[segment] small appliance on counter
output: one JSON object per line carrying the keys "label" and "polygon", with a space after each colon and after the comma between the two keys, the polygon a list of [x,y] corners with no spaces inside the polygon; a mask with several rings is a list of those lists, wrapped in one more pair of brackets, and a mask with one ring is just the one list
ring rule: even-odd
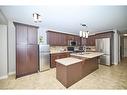
{"label": "small appliance on counter", "polygon": [[77,46],[73,47],[75,46],[71,46],[67,47],[67,50],[73,52],[74,53],[83,52],[84,50],[79,47],[75,47]]}
{"label": "small appliance on counter", "polygon": [[72,52],[74,51],[74,47],[72,46],[71,46],[67,47],[68,52],[69,51],[73,51]]}
{"label": "small appliance on counter", "polygon": [[39,71],[44,71],[50,69],[50,52],[49,45],[45,45],[39,44]]}

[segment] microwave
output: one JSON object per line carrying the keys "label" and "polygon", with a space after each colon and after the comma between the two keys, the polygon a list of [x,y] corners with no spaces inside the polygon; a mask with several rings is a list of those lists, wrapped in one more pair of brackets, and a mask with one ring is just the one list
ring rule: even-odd
{"label": "microwave", "polygon": [[77,42],[75,41],[69,41],[69,46],[77,46]]}

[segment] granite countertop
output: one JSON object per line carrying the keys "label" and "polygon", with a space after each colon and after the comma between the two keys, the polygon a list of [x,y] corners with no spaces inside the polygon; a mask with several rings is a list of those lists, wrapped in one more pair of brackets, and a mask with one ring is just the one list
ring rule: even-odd
{"label": "granite countertop", "polygon": [[83,54],[79,53],[71,53],[70,55],[79,57],[86,58],[92,58],[100,56],[104,54],[105,53],[97,52],[83,52]]}
{"label": "granite countertop", "polygon": [[72,51],[51,51],[50,54],[61,53],[65,53],[70,52]]}
{"label": "granite countertop", "polygon": [[82,61],[82,60],[72,57],[66,57],[68,58],[64,58],[55,60],[56,62],[62,64],[66,66],[77,63]]}

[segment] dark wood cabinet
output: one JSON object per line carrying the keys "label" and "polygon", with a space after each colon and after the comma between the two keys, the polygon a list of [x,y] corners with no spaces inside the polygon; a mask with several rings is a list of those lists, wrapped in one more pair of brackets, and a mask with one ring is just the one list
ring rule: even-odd
{"label": "dark wood cabinet", "polygon": [[51,31],[47,31],[47,43],[52,46],[68,46],[69,44],[68,45],[69,41],[76,41],[78,46],[80,46],[81,42],[80,41],[80,37],[76,35],[68,34],[62,33]]}
{"label": "dark wood cabinet", "polygon": [[61,34],[61,46],[67,46],[68,44],[67,38],[67,34]]}
{"label": "dark wood cabinet", "polygon": [[92,35],[87,38],[86,39],[86,46],[95,46],[95,37],[96,36]]}
{"label": "dark wood cabinet", "polygon": [[37,37],[37,31],[38,27],[27,25],[19,23],[14,22],[14,23],[16,30],[16,78],[26,75],[34,73],[38,71],[38,52]]}
{"label": "dark wood cabinet", "polygon": [[27,26],[23,25],[16,25],[16,31],[19,31],[17,32],[16,33],[16,44],[27,44]]}
{"label": "dark wood cabinet", "polygon": [[104,32],[95,34],[95,39],[108,38],[113,38],[113,33],[115,32],[111,31],[108,31],[110,32]]}
{"label": "dark wood cabinet", "polygon": [[52,46],[56,46],[60,44],[61,44],[61,35],[60,34],[55,32],[47,31],[47,43]]}
{"label": "dark wood cabinet", "polygon": [[37,44],[37,28],[28,26],[27,28],[28,30],[27,34],[28,34],[27,40],[28,38],[28,43],[26,44]]}
{"label": "dark wood cabinet", "polygon": [[70,40],[74,41],[75,37],[74,35],[69,35],[68,33],[67,38],[67,40],[70,41]]}
{"label": "dark wood cabinet", "polygon": [[21,45],[20,44],[16,45],[16,77],[24,75],[27,73],[27,65],[26,67],[27,63],[27,45],[23,44],[25,45]]}
{"label": "dark wood cabinet", "polygon": [[78,36],[74,36],[74,40],[76,41],[78,46],[82,45],[80,44],[81,42],[81,38]]}
{"label": "dark wood cabinet", "polygon": [[29,69],[28,72],[31,73],[37,72],[38,68],[38,46],[36,45],[27,45],[27,61],[29,68],[26,69]]}
{"label": "dark wood cabinet", "polygon": [[50,65],[51,69],[52,68],[56,67],[56,63],[55,60],[58,59],[65,58],[70,56],[70,53],[69,52],[66,52],[62,53],[58,53],[50,54],[50,62],[51,60]]}
{"label": "dark wood cabinet", "polygon": [[70,45],[68,44],[70,40],[75,41],[76,41],[78,46],[82,45],[82,46],[86,45],[87,46],[95,46],[95,41],[96,39],[105,38],[112,38],[113,32],[112,31],[100,33],[94,34],[96,35],[91,35],[87,38],[81,38],[77,35],[68,34],[62,33],[51,31],[47,31],[47,36],[48,44],[52,46],[66,46]]}

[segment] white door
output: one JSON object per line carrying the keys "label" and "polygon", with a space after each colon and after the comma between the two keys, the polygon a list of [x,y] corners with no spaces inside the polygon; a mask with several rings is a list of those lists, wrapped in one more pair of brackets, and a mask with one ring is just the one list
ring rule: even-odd
{"label": "white door", "polygon": [[5,25],[0,25],[0,79],[7,77],[7,26]]}

